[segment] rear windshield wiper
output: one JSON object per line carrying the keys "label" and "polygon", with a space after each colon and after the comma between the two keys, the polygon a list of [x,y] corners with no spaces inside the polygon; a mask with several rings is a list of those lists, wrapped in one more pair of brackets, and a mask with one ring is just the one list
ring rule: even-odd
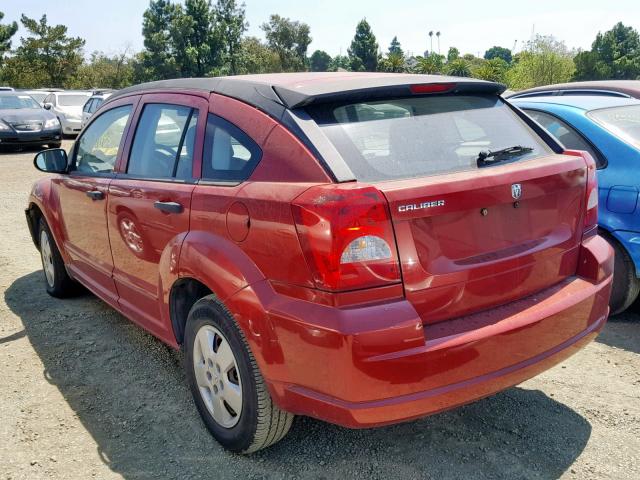
{"label": "rear windshield wiper", "polygon": [[498,162],[533,151],[533,147],[526,147],[519,145],[508,147],[503,149],[492,151],[480,151],[477,158],[477,166],[482,167],[493,163]]}

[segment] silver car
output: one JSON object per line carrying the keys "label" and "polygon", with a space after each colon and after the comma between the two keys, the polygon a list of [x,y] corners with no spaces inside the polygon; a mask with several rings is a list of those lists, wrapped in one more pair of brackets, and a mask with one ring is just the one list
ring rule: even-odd
{"label": "silver car", "polygon": [[102,104],[108,98],[113,94],[113,90],[107,91],[95,91],[93,95],[88,99],[82,110],[81,129],[85,126],[94,113]]}
{"label": "silver car", "polygon": [[81,131],[82,109],[88,99],[92,94],[87,91],[63,91],[61,92],[51,92],[44,100],[44,107],[54,113],[59,120],[62,127],[62,133],[66,135],[76,135]]}

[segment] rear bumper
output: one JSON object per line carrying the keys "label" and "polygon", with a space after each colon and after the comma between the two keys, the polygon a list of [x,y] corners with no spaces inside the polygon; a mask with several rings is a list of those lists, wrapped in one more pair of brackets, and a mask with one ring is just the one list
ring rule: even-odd
{"label": "rear bumper", "polygon": [[274,331],[274,339],[270,343],[271,358],[277,360],[261,367],[276,403],[283,409],[352,428],[370,427],[405,421],[449,409],[487,396],[526,380],[562,361],[595,338],[606,322],[613,264],[613,252],[604,239],[595,236],[582,243],[579,274],[537,294],[491,310],[452,320],[424,326],[412,306],[405,300],[379,305],[346,309],[339,309],[296,300],[278,299],[271,303],[268,312]]}
{"label": "rear bumper", "polygon": [[60,120],[63,134],[78,134],[81,130],[81,118],[76,119],[72,119],[62,116],[61,115]]}

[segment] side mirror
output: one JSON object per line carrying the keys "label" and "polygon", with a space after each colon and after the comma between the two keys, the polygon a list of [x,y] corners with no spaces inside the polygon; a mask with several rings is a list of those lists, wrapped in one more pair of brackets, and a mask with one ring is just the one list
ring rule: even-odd
{"label": "side mirror", "polygon": [[43,106],[46,110],[50,110],[52,106],[52,104],[50,103],[44,103]]}
{"label": "side mirror", "polygon": [[37,170],[49,173],[66,173],[68,169],[68,159],[66,151],[60,148],[54,148],[41,151],[34,157],[34,165]]}

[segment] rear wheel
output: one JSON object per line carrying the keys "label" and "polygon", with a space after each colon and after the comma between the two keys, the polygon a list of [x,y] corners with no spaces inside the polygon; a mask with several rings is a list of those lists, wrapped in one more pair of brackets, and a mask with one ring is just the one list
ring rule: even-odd
{"label": "rear wheel", "polygon": [[283,438],[290,429],[294,416],[280,409],[273,403],[257,365],[242,332],[224,306],[219,303],[213,294],[196,301],[189,314],[185,334],[185,365],[190,387],[197,407],[207,427],[216,440],[226,448],[234,452],[247,454],[268,447]]}
{"label": "rear wheel", "polygon": [[61,298],[70,296],[77,292],[77,285],[69,276],[64,265],[62,258],[45,220],[41,219],[39,223],[39,232],[38,237],[46,290],[52,296]]}
{"label": "rear wheel", "polygon": [[53,143],[49,143],[48,146],[50,148],[60,148],[61,146],[61,142],[55,142]]}
{"label": "rear wheel", "polygon": [[636,276],[636,270],[633,262],[626,251],[619,242],[605,233],[605,237],[614,249],[615,253],[615,258],[612,291],[610,301],[610,315],[615,315],[620,313],[627,309],[636,299],[640,291],[640,281]]}

